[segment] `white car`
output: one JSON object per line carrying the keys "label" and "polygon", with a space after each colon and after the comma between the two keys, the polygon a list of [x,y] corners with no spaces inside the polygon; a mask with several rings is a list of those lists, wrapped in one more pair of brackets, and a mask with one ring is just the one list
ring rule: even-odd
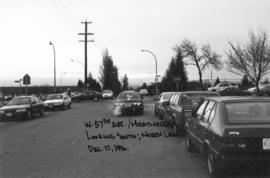
{"label": "white car", "polygon": [[[260,90],[265,88],[265,89],[270,86],[270,84],[259,84],[259,86],[258,86]],[[253,88],[249,88],[247,91],[251,93],[253,93],[258,89],[255,87],[251,87]]]}
{"label": "white car", "polygon": [[71,97],[66,93],[61,93],[59,94],[50,94],[48,95],[46,100],[44,101],[45,109],[48,110],[54,110],[58,108],[60,109],[71,108]]}
{"label": "white car", "polygon": [[103,90],[102,97],[102,98],[106,99],[104,98],[113,98],[113,91],[111,90]]}
{"label": "white car", "polygon": [[139,93],[140,93],[141,96],[147,96],[148,94],[148,93],[147,89],[140,89]]}
{"label": "white car", "polygon": [[218,83],[217,85],[213,87],[209,87],[208,90],[208,91],[217,92],[221,91],[227,88],[238,88],[238,86],[236,85],[232,85],[231,83],[227,82],[221,82],[223,83]]}

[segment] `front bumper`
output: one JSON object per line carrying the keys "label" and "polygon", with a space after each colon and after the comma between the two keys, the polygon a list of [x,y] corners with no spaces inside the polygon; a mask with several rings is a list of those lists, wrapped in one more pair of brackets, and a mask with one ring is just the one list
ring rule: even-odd
{"label": "front bumper", "polygon": [[18,118],[25,117],[26,116],[28,111],[26,110],[21,112],[11,111],[4,111],[3,116],[6,118]]}
{"label": "front bumper", "polygon": [[61,104],[57,104],[57,105],[53,103],[50,103],[45,105],[45,110],[51,110],[63,108],[63,103]]}
{"label": "front bumper", "polygon": [[120,109],[122,113],[133,113],[142,112],[143,110],[143,105],[133,105],[129,106],[121,106]]}

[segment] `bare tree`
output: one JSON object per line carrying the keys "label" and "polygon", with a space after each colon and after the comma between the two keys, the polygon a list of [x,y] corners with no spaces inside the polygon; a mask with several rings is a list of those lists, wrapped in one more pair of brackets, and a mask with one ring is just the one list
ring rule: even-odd
{"label": "bare tree", "polygon": [[226,62],[227,66],[227,70],[235,74],[240,75],[246,75],[250,80],[256,84],[257,91],[259,91],[259,83],[263,76],[264,76],[269,72],[270,68],[270,49],[267,35],[265,32],[261,32],[257,34],[254,34],[254,32],[250,32],[249,35],[249,40],[247,44],[234,44],[230,41],[229,44],[231,49],[227,52],[227,56],[228,58]]}
{"label": "bare tree", "polygon": [[179,47],[178,45],[173,49],[176,51],[181,50],[183,57],[188,59],[185,62],[185,64],[190,65],[195,65],[197,68],[199,76],[199,80],[201,89],[203,89],[202,75],[205,69],[207,68],[211,68],[211,67],[217,70],[221,69],[223,65],[223,63],[220,58],[222,57],[216,53],[217,52],[212,51],[211,47],[209,44],[205,45],[202,45],[200,49],[199,48],[194,42],[193,44],[190,40],[184,39]]}

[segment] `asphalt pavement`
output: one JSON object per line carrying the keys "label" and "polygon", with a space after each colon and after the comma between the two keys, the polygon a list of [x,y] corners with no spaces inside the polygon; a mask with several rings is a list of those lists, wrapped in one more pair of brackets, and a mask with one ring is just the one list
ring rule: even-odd
{"label": "asphalt pavement", "polygon": [[[73,103],[72,108],[67,110],[59,111],[46,112],[44,117],[36,117],[30,120],[1,120],[0,125],[0,177],[7,178],[17,178],[21,177],[26,178],[47,177],[90,177],[97,178],[101,177],[122,178],[145,178],[157,177],[176,178],[208,178],[206,160],[197,153],[188,153],[185,149],[185,144],[184,137],[175,137],[172,133],[172,129],[158,120],[154,115],[154,103],[152,98],[144,98],[145,107],[145,111],[143,115],[132,115],[118,116],[114,115],[113,100],[101,100],[98,102],[89,101],[85,102]],[[246,177],[253,178],[270,177],[262,173],[258,172],[253,168],[247,168],[248,171],[240,171],[223,177],[233,177],[238,178]]]}

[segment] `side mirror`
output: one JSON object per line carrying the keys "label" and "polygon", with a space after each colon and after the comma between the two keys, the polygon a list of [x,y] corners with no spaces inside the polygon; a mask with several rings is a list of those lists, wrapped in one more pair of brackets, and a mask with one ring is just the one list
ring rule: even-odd
{"label": "side mirror", "polygon": [[37,104],[37,102],[36,101],[32,101],[32,104]]}

